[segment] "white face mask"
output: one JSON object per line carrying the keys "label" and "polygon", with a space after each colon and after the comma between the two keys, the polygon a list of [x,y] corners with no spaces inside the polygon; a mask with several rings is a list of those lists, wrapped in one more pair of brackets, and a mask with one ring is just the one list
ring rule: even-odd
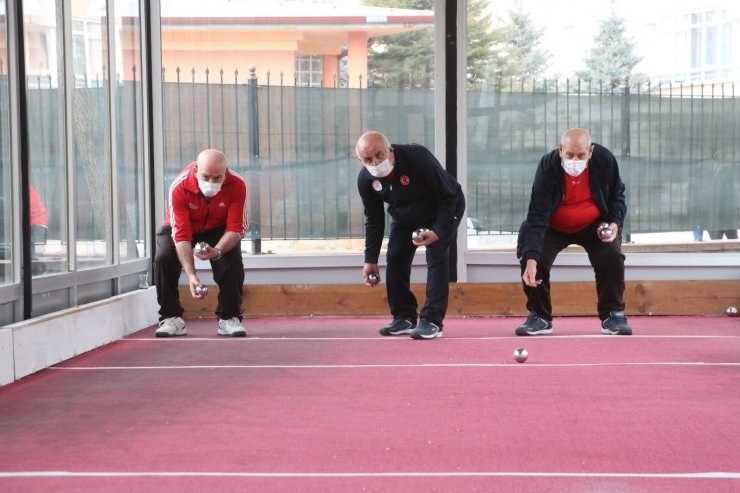
{"label": "white face mask", "polygon": [[214,196],[220,192],[222,183],[213,183],[198,179],[199,187],[204,196],[209,198]]}
{"label": "white face mask", "polygon": [[378,178],[382,178],[387,176],[393,171],[393,167],[388,158],[387,158],[376,166],[374,166],[363,164],[372,176]]}
{"label": "white face mask", "polygon": [[569,175],[575,177],[579,175],[587,168],[588,160],[574,160],[562,159],[562,166],[565,172]]}

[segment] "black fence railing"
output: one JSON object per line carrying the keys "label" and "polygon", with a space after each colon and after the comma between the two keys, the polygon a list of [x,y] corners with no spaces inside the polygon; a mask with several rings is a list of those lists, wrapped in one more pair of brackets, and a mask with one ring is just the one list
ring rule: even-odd
{"label": "black fence railing", "polygon": [[[619,160],[628,195],[627,233],[736,229],[740,223],[738,199],[740,171],[740,108],[734,84],[716,85],[699,89],[672,85],[613,88],[586,81],[532,81],[525,84],[511,81],[485,89],[468,91],[467,149],[468,215],[477,218],[477,226],[492,234],[514,232],[525,215],[535,168],[541,156],[556,145],[563,130],[575,126],[589,128],[595,141],[609,147]],[[245,176],[250,186],[251,240],[360,238],[363,234],[363,216],[355,182],[360,165],[354,156],[355,139],[368,128],[383,131],[395,143],[417,142],[434,149],[434,90],[405,83],[389,87],[297,87],[278,75],[261,85],[252,73],[209,73],[204,83],[194,71],[163,70],[164,168],[167,183],[205,147],[218,147],[226,153],[230,165]],[[58,99],[57,89],[37,81],[29,82],[29,112],[36,114],[30,134],[37,163],[58,156],[61,132],[52,123],[59,117],[44,111],[46,101]],[[64,180],[62,165],[50,161],[48,173],[38,177],[57,183]],[[124,80],[121,98],[135,98],[136,88],[127,88]],[[8,118],[0,118],[0,135],[7,135]],[[0,156],[9,155],[2,139]],[[75,91],[104,91],[89,86]]]}
{"label": "black fence railing", "polygon": [[[73,136],[77,183],[75,200],[79,213],[77,220],[77,237],[82,240],[104,238],[110,235],[110,160],[106,158],[109,145],[109,81],[102,79],[89,80],[80,78],[81,83],[73,89],[74,127],[65,131],[62,110],[65,97],[49,76],[33,76],[27,82],[27,96],[31,182],[47,206],[50,238],[65,239],[67,226],[66,207],[56,206],[67,202],[67,179],[66,152],[63,139],[66,132],[72,132]],[[142,160],[141,84],[134,69],[126,80],[118,79],[116,94],[117,119],[116,130],[116,157],[119,188],[119,207],[125,219],[121,233],[132,246],[135,240],[144,238],[143,198]],[[1,119],[0,127],[8,125],[7,119]]]}
{"label": "black fence railing", "polygon": [[169,181],[204,148],[216,146],[224,151],[232,167],[244,175],[248,182],[250,193],[250,238],[254,240],[267,239],[319,239],[360,237],[363,233],[362,209],[356,192],[356,177],[361,165],[354,155],[355,140],[365,129],[376,128],[383,130],[397,142],[415,142],[433,146],[434,118],[434,93],[429,90],[299,87],[285,83],[283,77],[273,81],[278,85],[258,85],[254,76],[241,81],[237,72],[228,83],[221,78],[217,83],[197,83],[195,72],[188,73],[189,81],[182,80],[182,71],[175,70],[173,82],[166,71],[163,85],[165,142],[165,174]]}
{"label": "black fence railing", "polygon": [[627,186],[628,216],[625,228],[627,233],[736,229],[740,224],[740,210],[737,199],[740,170],[740,108],[733,84],[699,89],[665,85],[613,89],[581,81],[563,84],[532,84],[533,90],[523,91],[514,84],[493,91],[468,92],[468,176],[469,214],[482,220],[488,230],[516,231],[526,212],[535,166],[542,155],[556,145],[563,130],[575,126],[590,129],[593,140],[610,148],[618,158],[623,179]]}
{"label": "black fence railing", "polygon": [[[564,128],[577,126],[590,129],[594,140],[610,148],[619,159],[630,202],[626,233],[735,228],[740,224],[737,199],[740,162],[740,118],[734,84],[698,89],[672,85],[624,85],[622,89],[589,81],[511,81],[468,93],[468,215],[477,218],[477,226],[489,232],[515,232],[526,212],[533,174],[539,158],[556,144]],[[366,129],[379,129],[396,142],[416,142],[434,148],[434,93],[430,88],[400,83],[356,89],[350,88],[298,87],[285,84],[283,75],[259,86],[256,79],[239,80],[235,73],[233,83],[196,83],[196,73],[190,72],[190,82],[165,78],[166,168],[173,175],[203,147],[219,145],[252,185],[252,238],[341,238],[362,236],[363,229],[361,205],[354,186],[359,164],[353,157],[354,140]]]}

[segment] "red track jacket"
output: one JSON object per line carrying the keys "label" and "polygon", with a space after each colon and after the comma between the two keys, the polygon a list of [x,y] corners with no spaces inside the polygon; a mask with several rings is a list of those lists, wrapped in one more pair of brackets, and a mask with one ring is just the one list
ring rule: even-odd
{"label": "red track jacket", "polygon": [[243,237],[248,227],[247,189],[245,180],[237,173],[227,168],[226,175],[220,191],[208,201],[202,194],[199,188],[195,170],[197,162],[193,162],[185,168],[173,182],[169,191],[169,201],[170,207],[166,211],[164,223],[172,225],[172,236],[175,243],[193,240],[193,234],[211,230],[226,225],[226,231],[235,233]]}

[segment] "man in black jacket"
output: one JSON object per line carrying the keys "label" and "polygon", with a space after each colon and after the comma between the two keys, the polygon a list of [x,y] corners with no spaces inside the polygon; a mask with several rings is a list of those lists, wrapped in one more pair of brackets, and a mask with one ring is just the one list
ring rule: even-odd
{"label": "man in black jacket", "polygon": [[[366,286],[375,286],[379,277],[378,260],[383,239],[385,219],[384,202],[389,204],[388,211],[391,217],[387,257],[386,285],[388,302],[393,318],[391,323],[379,330],[382,335],[410,334],[414,339],[432,339],[442,336],[443,322],[448,305],[449,287],[449,248],[454,241],[465,207],[465,200],[460,185],[444,169],[428,149],[419,145],[392,145],[382,133],[371,131],[364,134],[357,140],[356,153],[363,165],[358,177],[358,189],[364,206],[365,222],[365,260],[363,275]],[[418,246],[425,246],[427,266],[426,300],[422,310],[418,312],[418,303],[410,288],[411,264]],[[412,241],[412,233],[421,228],[421,234]],[[420,319],[417,327],[417,315]]]}
{"label": "man in black jacket", "polygon": [[564,133],[560,145],[541,159],[535,175],[527,217],[520,229],[516,254],[520,261],[523,285],[530,314],[526,321],[515,330],[519,336],[548,334],[552,333],[552,309],[550,291],[550,270],[558,253],[570,244],[577,244],[585,249],[595,273],[599,316],[602,322],[602,334],[631,335],[632,331],[624,313],[624,256],[621,251],[621,233],[626,212],[625,187],[621,179],[616,158],[608,149],[598,144],[592,144],[589,131],[573,127]]}

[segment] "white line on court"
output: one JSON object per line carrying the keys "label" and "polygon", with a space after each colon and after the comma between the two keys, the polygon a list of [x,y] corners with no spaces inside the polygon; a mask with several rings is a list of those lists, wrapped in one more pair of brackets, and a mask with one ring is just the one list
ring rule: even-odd
{"label": "white line on court", "polygon": [[[159,338],[155,337],[139,338],[125,338],[119,340],[124,342],[165,341],[230,341],[235,339],[239,341],[377,341],[408,340],[408,337],[385,337],[379,336],[367,337],[271,337],[249,336],[245,338],[203,337],[196,337],[187,336],[181,337]],[[740,339],[740,336],[728,335],[633,335],[628,337],[620,336],[592,335],[567,335],[555,336],[549,335],[535,338],[539,339],[594,339],[609,340],[656,339]],[[460,340],[533,340],[533,337],[505,336],[484,336],[456,337],[444,337],[444,342]]]}
{"label": "white line on court", "polygon": [[278,473],[256,472],[145,472],[119,472],[115,471],[103,472],[84,471],[80,472],[60,471],[20,471],[18,472],[0,472],[0,478],[17,478],[64,477],[245,477],[268,478],[358,478],[381,477],[550,477],[581,478],[661,478],[680,479],[684,478],[699,479],[740,479],[740,472],[727,472],[723,471],[713,472],[659,473],[584,473],[552,472],[497,472],[491,471],[457,472],[384,472],[349,473],[310,473],[292,472]]}
{"label": "white line on court", "polygon": [[69,370],[80,371],[103,370],[158,370],[181,369],[195,370],[203,369],[348,369],[387,368],[470,368],[493,367],[528,367],[532,368],[589,367],[620,366],[740,366],[740,362],[719,362],[715,363],[699,362],[625,362],[621,363],[530,363],[523,364],[519,363],[434,363],[412,364],[345,364],[323,365],[193,365],[171,366],[167,365],[157,366],[98,366],[82,367],[74,366],[50,367],[49,370]]}

